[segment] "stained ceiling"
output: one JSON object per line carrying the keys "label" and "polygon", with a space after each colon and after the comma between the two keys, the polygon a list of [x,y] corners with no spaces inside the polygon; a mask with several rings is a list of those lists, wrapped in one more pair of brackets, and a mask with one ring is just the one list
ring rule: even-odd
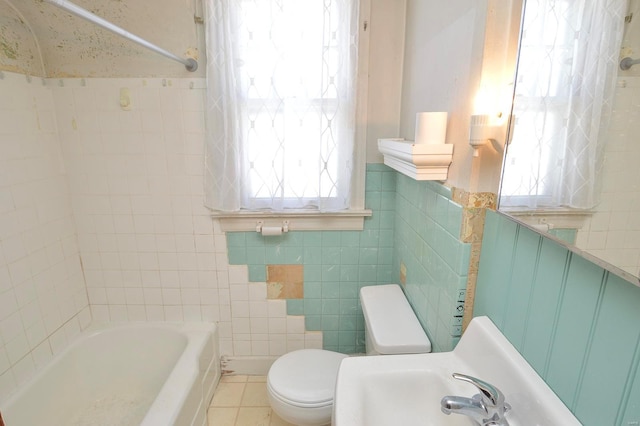
{"label": "stained ceiling", "polygon": [[184,66],[99,27],[42,0],[0,0],[0,70],[20,72],[45,77],[204,77],[204,39],[203,24],[197,23],[202,16],[200,0],[74,0],[73,3],[150,42],[181,57],[195,57],[201,65],[195,73],[188,72]]}

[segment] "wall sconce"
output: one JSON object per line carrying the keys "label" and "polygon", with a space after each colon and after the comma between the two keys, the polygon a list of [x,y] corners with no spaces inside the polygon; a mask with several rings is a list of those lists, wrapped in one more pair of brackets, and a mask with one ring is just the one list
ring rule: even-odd
{"label": "wall sconce", "polygon": [[474,150],[473,154],[474,158],[479,156],[479,148],[489,142],[498,152],[502,152],[504,149],[500,141],[506,138],[506,128],[508,120],[504,119],[502,114],[493,115],[485,114],[480,115],[471,115],[469,142]]}

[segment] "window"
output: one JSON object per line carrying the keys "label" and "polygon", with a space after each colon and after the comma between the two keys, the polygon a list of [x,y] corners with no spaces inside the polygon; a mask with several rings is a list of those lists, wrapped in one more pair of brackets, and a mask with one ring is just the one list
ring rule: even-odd
{"label": "window", "polygon": [[353,204],[354,192],[351,181],[364,168],[355,162],[358,52],[358,0],[207,0],[208,87],[207,148],[207,205],[215,210],[230,212],[265,210],[280,212],[307,210],[316,212],[337,211],[361,207]]}

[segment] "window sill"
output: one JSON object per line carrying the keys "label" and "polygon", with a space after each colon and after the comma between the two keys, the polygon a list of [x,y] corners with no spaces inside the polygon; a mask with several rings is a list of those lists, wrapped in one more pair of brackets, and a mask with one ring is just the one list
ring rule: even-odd
{"label": "window sill", "polygon": [[586,221],[593,213],[591,210],[583,209],[557,208],[558,209],[548,208],[532,209],[512,207],[500,207],[501,211],[523,222],[528,225],[540,230],[541,229],[545,230],[557,228],[558,229],[581,229],[584,225]]}
{"label": "window sill", "polygon": [[362,210],[350,210],[338,212],[296,211],[282,213],[253,211],[249,212],[224,213],[218,212],[212,213],[212,217],[219,220],[223,232],[230,232],[256,231],[263,227],[287,227],[289,231],[347,230],[364,230],[364,218],[372,216],[372,211],[368,209]]}

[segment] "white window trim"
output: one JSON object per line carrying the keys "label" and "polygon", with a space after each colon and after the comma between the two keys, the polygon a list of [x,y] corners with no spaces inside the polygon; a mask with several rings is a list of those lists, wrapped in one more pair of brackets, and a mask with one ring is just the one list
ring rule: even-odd
{"label": "white window trim", "polygon": [[255,231],[258,221],[262,222],[264,226],[280,226],[283,220],[287,220],[289,230],[363,230],[365,217],[371,217],[372,211],[365,208],[366,149],[369,70],[370,28],[371,0],[360,0],[358,63],[356,111],[356,125],[354,147],[354,163],[352,175],[352,197],[350,209],[333,212],[323,212],[299,210],[284,212],[243,211],[230,213],[218,212],[212,212],[211,217],[219,220],[223,232]]}
{"label": "white window trim", "polygon": [[261,226],[270,227],[284,227],[285,223],[289,231],[339,230],[364,230],[364,218],[372,215],[371,210],[364,209],[360,210],[350,209],[345,211],[335,212],[297,211],[278,213],[251,211],[247,211],[228,213],[217,213],[212,216],[219,220],[223,232],[257,231]]}

